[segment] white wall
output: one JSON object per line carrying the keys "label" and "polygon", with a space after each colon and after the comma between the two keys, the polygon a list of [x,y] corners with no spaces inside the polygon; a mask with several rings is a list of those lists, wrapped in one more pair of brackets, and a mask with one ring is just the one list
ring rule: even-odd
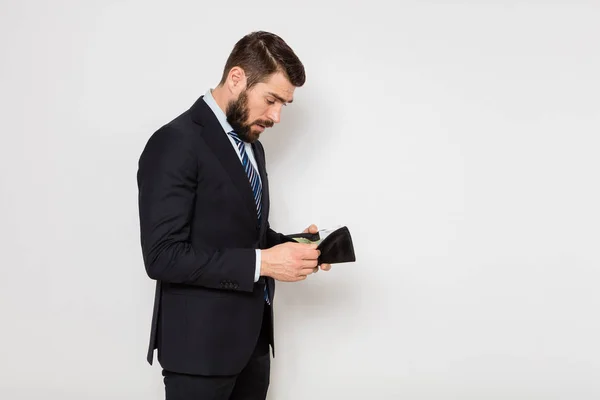
{"label": "white wall", "polygon": [[145,364],[154,286],[144,273],[140,250],[135,177],[138,156],[150,133],[189,107],[208,87],[217,84],[226,58],[237,39],[258,28],[278,33],[294,48],[307,67],[308,81],[284,113],[282,123],[264,135],[272,188],[272,225],[284,232],[298,231],[314,221],[322,227],[347,224],[353,233],[358,259],[298,284],[280,284],[276,308],[278,353],[273,365],[270,399],[600,399],[599,245],[600,97],[600,3],[548,2],[399,2],[280,2],[120,1],[1,1],[0,5],[0,103],[2,130],[0,137],[0,270],[0,399],[162,399],[160,367]]}

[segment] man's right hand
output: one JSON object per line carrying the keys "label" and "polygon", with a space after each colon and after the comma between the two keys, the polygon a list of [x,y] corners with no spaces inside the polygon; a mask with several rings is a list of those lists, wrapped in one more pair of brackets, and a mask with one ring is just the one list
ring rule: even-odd
{"label": "man's right hand", "polygon": [[320,250],[317,250],[317,244],[313,244],[295,243],[287,242],[265,250],[261,250],[261,276],[268,276],[280,281],[289,282],[294,282],[304,280],[309,275],[314,272],[317,266]]}

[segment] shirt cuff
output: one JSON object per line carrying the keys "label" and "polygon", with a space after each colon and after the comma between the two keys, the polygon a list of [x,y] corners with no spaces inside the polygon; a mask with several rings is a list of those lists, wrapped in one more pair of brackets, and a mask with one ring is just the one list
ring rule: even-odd
{"label": "shirt cuff", "polygon": [[261,251],[260,249],[256,249],[256,262],[255,269],[254,282],[256,282],[259,280],[261,267],[262,256]]}

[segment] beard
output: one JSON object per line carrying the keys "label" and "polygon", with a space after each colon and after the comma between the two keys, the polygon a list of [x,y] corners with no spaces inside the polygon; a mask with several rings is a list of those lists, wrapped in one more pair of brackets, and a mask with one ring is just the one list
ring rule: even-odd
{"label": "beard", "polygon": [[237,100],[231,100],[228,104],[226,112],[227,119],[240,139],[245,142],[252,143],[259,139],[261,132],[251,127],[256,124],[269,128],[273,126],[273,121],[259,119],[248,123],[249,113],[247,90],[244,90],[239,96]]}

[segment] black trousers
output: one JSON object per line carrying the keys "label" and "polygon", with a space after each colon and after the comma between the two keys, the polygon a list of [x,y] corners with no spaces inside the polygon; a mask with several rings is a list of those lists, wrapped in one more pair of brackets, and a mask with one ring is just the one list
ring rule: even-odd
{"label": "black trousers", "polygon": [[231,376],[205,376],[181,374],[163,369],[164,382],[165,386],[166,400],[266,400],[270,377],[270,367],[269,336],[271,312],[270,307],[265,304],[265,309],[263,315],[262,326],[258,341],[250,360],[240,374]]}

